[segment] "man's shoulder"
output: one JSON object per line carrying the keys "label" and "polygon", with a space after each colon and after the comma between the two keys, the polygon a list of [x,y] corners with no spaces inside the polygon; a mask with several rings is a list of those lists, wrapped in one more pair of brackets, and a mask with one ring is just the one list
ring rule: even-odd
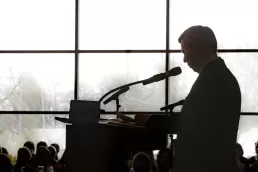
{"label": "man's shoulder", "polygon": [[203,80],[207,86],[210,85],[215,87],[216,88],[221,85],[224,88],[230,87],[231,90],[233,86],[235,88],[240,90],[239,87],[240,89],[238,82],[236,78],[229,68],[228,68],[223,59],[219,58],[221,59],[215,60],[218,62],[213,63],[200,74],[200,80]]}
{"label": "man's shoulder", "polygon": [[[211,67],[211,69],[207,69],[200,74],[192,88],[189,95],[193,95],[195,96],[190,96],[195,99],[202,100],[208,104],[211,101],[217,102],[213,104],[231,102],[235,105],[236,104],[240,104],[241,102],[241,92],[240,87],[236,78],[235,77],[227,67],[224,63],[219,63],[219,65]],[[206,100],[210,100],[208,101],[206,102]]]}

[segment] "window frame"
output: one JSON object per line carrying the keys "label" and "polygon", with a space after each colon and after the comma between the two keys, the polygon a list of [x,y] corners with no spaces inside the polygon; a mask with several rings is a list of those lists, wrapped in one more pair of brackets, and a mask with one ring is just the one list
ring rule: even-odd
{"label": "window frame", "polygon": [[[80,0],[74,0],[75,6],[75,27],[74,34],[75,44],[73,50],[0,50],[0,54],[19,53],[17,54],[26,53],[63,53],[67,53],[74,54],[75,75],[74,76],[74,100],[78,100],[79,94],[78,89],[79,91],[79,63],[80,57],[78,56],[82,53],[165,53],[165,69],[167,72],[170,68],[169,64],[170,54],[175,53],[179,53],[182,51],[178,49],[170,49],[169,31],[170,27],[170,0],[163,0],[166,1],[166,30],[163,31],[166,35],[166,49],[139,50],[87,50],[79,49],[79,5]],[[43,114],[41,115],[48,114],[61,114],[68,115],[70,111],[0,111],[0,114]],[[229,53],[257,53],[258,49],[219,49],[218,52]],[[165,81],[165,104],[164,106],[168,105],[169,99],[168,100],[169,94],[169,80],[168,77]],[[241,115],[258,115],[258,112],[241,112]],[[164,112],[160,112],[145,112],[143,113],[156,114],[167,114],[168,111]],[[102,113],[105,114],[115,114],[114,110]],[[122,112],[128,114],[134,114],[139,112],[134,111],[130,112]],[[179,114],[178,112],[174,114]]]}

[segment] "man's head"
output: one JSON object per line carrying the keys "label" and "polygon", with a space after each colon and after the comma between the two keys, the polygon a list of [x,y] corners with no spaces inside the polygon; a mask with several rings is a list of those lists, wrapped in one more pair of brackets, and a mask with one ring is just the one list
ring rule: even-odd
{"label": "man's head", "polygon": [[0,169],[1,169],[0,171],[3,172],[11,172],[13,171],[12,168],[11,160],[9,159],[8,155],[4,154],[1,154],[0,152]]}
{"label": "man's head", "polygon": [[37,149],[36,154],[36,160],[39,166],[40,165],[44,165],[48,164],[51,160],[51,157],[50,152],[46,147],[42,146],[41,146]]}
{"label": "man's head", "polygon": [[208,27],[197,25],[198,26],[193,26],[184,31],[179,38],[178,41],[181,45],[181,49],[184,54],[184,62],[186,62],[190,68],[192,68],[194,71],[199,73],[203,67],[216,57],[217,59],[217,41],[214,32]]}
{"label": "man's head", "polygon": [[136,154],[133,159],[133,163],[132,165],[135,172],[150,172],[151,170],[151,161],[147,154],[141,152],[137,154]]}
{"label": "man's head", "polygon": [[51,144],[51,146],[55,147],[57,154],[58,154],[60,150],[60,146],[56,143],[52,143],[54,144]]}
{"label": "man's head", "polygon": [[256,142],[255,145],[255,151],[258,156],[258,142]]}
{"label": "man's head", "polygon": [[56,148],[54,146],[50,146],[49,148],[48,146],[48,149],[50,153],[51,158],[54,159],[56,157],[57,153]]}
{"label": "man's head", "polygon": [[8,155],[8,152],[6,148],[2,147],[0,147],[0,152],[1,154],[5,154]]}
{"label": "man's head", "polygon": [[32,154],[34,153],[35,149],[34,143],[30,141],[28,141],[24,143],[24,147],[26,147],[30,150]]}
{"label": "man's head", "polygon": [[31,150],[29,148],[25,147],[22,147],[24,148],[20,148],[18,151],[17,158],[17,163],[18,163],[23,166],[27,165],[28,164],[30,159],[31,159],[32,155]]}
{"label": "man's head", "polygon": [[36,148],[37,146],[37,150],[39,147],[43,147],[47,148],[47,143],[43,141],[39,141],[41,142],[38,142]]}
{"label": "man's head", "polygon": [[159,151],[157,158],[157,163],[159,167],[159,169],[162,169],[163,171],[167,171],[172,168],[173,160],[173,149],[165,148],[163,148],[163,149]]}

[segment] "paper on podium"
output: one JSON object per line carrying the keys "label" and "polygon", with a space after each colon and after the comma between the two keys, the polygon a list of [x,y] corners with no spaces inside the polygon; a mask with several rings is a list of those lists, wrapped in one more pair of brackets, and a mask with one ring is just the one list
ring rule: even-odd
{"label": "paper on podium", "polygon": [[109,121],[106,123],[111,124],[122,126],[131,127],[141,128],[145,128],[142,126],[138,126],[134,123],[130,122],[126,122],[120,119],[113,119],[111,120],[107,120]]}

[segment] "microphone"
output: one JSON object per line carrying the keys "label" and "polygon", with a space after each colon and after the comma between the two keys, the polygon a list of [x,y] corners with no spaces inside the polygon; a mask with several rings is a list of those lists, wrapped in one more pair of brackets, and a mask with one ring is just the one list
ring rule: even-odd
{"label": "microphone", "polygon": [[168,77],[172,76],[176,76],[182,73],[182,71],[180,67],[176,67],[174,68],[173,68],[170,70],[164,73],[157,74],[153,76],[148,79],[145,80],[141,83],[144,85],[150,84],[151,83],[160,81]]}
{"label": "microphone", "polygon": [[181,100],[177,102],[166,106],[159,109],[161,110],[161,111],[169,109],[173,110],[176,106],[183,105],[184,104],[184,100]]}
{"label": "microphone", "polygon": [[129,86],[127,86],[123,88],[118,91],[102,103],[106,104],[113,100],[117,100],[119,96],[120,95],[128,91],[129,90]]}

